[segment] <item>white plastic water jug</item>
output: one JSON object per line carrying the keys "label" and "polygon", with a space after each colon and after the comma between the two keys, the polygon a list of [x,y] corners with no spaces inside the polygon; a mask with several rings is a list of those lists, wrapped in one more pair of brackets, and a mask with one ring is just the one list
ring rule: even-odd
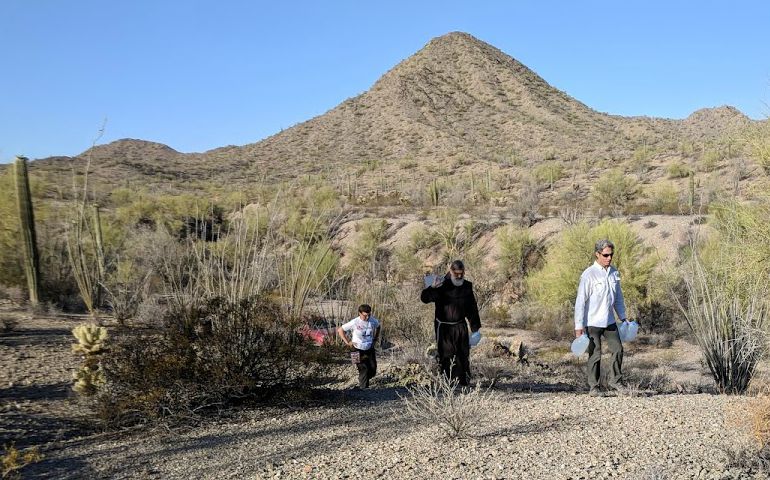
{"label": "white plastic water jug", "polygon": [[624,321],[618,325],[618,333],[621,340],[621,341],[625,341],[625,339],[627,335],[628,325],[628,321]]}
{"label": "white plastic water jug", "polygon": [[475,331],[477,332],[472,333],[469,338],[469,345],[472,347],[476,346],[480,341],[481,339],[481,335],[480,331]]}
{"label": "white plastic water jug", "polygon": [[574,339],[571,345],[571,350],[574,355],[579,356],[584,353],[585,353],[589,345],[589,338],[586,333]]}
{"label": "white plastic water jug", "polygon": [[624,321],[619,327],[619,332],[620,338],[622,342],[628,342],[632,341],[636,338],[638,331],[639,327],[637,321]]}

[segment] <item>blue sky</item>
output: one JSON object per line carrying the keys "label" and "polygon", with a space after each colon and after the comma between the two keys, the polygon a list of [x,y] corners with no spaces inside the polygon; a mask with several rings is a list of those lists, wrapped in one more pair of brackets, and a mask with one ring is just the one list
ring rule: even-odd
{"label": "blue sky", "polygon": [[581,1],[348,1],[181,1],[1,0],[0,5],[0,162],[9,162],[19,153],[32,158],[77,154],[89,148],[105,118],[108,122],[100,144],[127,137],[159,142],[183,152],[198,152],[222,146],[250,144],[329,110],[342,101],[365,91],[386,71],[424,46],[431,38],[453,31],[465,31],[518,59],[555,87],[597,110],[615,114],[683,118],[699,108],[731,104],[753,118],[765,118],[770,112],[770,2],[762,1]]}

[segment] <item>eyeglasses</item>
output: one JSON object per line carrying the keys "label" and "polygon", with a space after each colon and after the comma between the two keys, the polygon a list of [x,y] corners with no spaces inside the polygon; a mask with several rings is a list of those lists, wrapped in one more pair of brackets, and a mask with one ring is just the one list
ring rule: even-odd
{"label": "eyeglasses", "polygon": [[612,257],[613,257],[614,254],[612,253],[604,254],[606,253],[601,253],[600,255],[605,258]]}

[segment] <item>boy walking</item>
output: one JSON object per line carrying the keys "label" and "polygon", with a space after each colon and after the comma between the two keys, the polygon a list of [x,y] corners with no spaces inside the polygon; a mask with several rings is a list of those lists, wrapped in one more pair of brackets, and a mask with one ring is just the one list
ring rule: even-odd
{"label": "boy walking", "polygon": [[[375,345],[378,340],[380,333],[380,323],[375,317],[371,315],[371,307],[367,304],[361,304],[358,309],[359,315],[337,329],[338,335],[346,345],[354,349],[353,354],[358,353],[359,358],[356,364],[358,370],[359,388],[368,388],[369,384],[369,380],[375,376],[377,367],[375,351]],[[351,332],[351,338],[349,341],[345,332]]]}

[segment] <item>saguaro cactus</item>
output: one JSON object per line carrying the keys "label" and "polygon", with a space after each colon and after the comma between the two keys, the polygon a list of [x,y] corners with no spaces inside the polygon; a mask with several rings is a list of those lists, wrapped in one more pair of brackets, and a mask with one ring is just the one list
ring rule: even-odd
{"label": "saguaro cactus", "polygon": [[28,286],[30,303],[36,306],[39,302],[39,287],[40,283],[39,262],[34,217],[28,174],[27,164],[28,158],[21,156],[17,156],[14,166],[20,231],[24,256],[23,264]]}
{"label": "saguaro cactus", "polygon": [[432,206],[439,206],[440,196],[440,187],[437,180],[435,179],[430,183],[429,188],[429,193]]}

